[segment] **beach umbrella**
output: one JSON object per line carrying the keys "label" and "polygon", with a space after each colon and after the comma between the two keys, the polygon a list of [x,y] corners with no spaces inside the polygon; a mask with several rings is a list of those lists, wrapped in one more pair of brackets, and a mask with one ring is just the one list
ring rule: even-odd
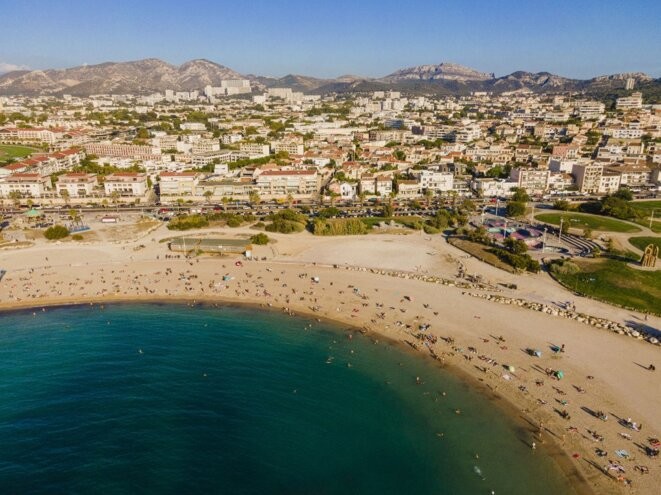
{"label": "beach umbrella", "polygon": [[510,365],[507,367],[508,371],[513,373],[515,371],[515,367],[511,365]]}
{"label": "beach umbrella", "polygon": [[563,371],[559,370],[555,372],[555,376],[559,379],[560,379],[564,378],[564,374]]}

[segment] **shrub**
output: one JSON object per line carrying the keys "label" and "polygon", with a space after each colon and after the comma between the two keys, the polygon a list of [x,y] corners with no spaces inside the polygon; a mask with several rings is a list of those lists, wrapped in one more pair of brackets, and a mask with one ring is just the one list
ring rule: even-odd
{"label": "shrub", "polygon": [[320,210],[318,213],[318,218],[325,219],[339,216],[340,212],[339,208],[333,207],[328,207],[330,208],[325,208]]}
{"label": "shrub", "polygon": [[305,228],[305,224],[298,222],[289,220],[281,219],[276,219],[270,224],[266,225],[265,230],[269,232],[275,232],[287,234],[291,233],[302,232]]}
{"label": "shrub", "polygon": [[250,239],[251,243],[258,245],[267,245],[270,240],[270,239],[267,235],[263,233],[253,235]]}
{"label": "shrub", "polygon": [[569,201],[565,200],[556,200],[553,204],[553,209],[557,210],[566,211],[570,210],[571,209],[571,205]]}
{"label": "shrub", "polygon": [[232,216],[226,220],[228,226],[232,228],[234,228],[238,227],[242,224],[242,220],[239,216],[234,215]]}
{"label": "shrub", "polygon": [[527,254],[515,254],[500,248],[496,248],[489,250],[494,254],[502,261],[508,264],[518,270],[526,270],[535,273],[539,272],[541,267],[537,261],[533,259]]}
{"label": "shrub", "polygon": [[424,232],[427,234],[437,234],[441,232],[441,230],[437,228],[430,225],[425,224],[424,227]]}
{"label": "shrub", "polygon": [[573,275],[579,273],[580,269],[578,265],[571,261],[567,260],[554,260],[550,265],[550,270],[553,274],[562,275]]}
{"label": "shrub", "polygon": [[176,217],[172,219],[169,223],[167,228],[170,230],[187,230],[197,228],[207,227],[209,223],[208,219],[204,216],[200,215],[190,215],[188,216]]}
{"label": "shrub", "polygon": [[51,240],[55,240],[64,238],[69,236],[69,230],[65,227],[61,225],[55,225],[48,228],[44,233],[45,238]]}
{"label": "shrub", "polygon": [[526,206],[525,203],[517,201],[508,201],[507,206],[506,213],[507,211],[507,216],[512,217],[516,217],[524,215],[526,210]]}
{"label": "shrub", "polygon": [[83,240],[83,236],[79,234],[76,234],[72,236],[72,240],[77,241],[81,241]]}
{"label": "shrub", "polygon": [[353,218],[347,219],[332,219],[326,220],[316,219],[313,225],[313,233],[316,235],[332,236],[333,235],[360,235],[365,234],[369,231],[367,225],[359,219]]}

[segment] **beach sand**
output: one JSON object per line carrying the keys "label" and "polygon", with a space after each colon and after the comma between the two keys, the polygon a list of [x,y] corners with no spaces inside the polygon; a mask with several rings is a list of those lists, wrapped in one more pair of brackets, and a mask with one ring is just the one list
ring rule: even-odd
{"label": "beach sand", "polygon": [[[575,321],[513,305],[500,304],[465,294],[466,290],[456,286],[431,283],[418,279],[421,274],[435,275],[459,283],[458,271],[481,276],[492,289],[470,291],[491,293],[554,305],[571,300],[579,311],[623,323],[637,322],[660,329],[661,319],[651,316],[646,322],[640,314],[572,295],[544,274],[519,276],[508,274],[468,257],[439,236],[403,235],[372,235],[355,238],[316,238],[308,234],[274,235],[276,244],[255,247],[255,256],[266,261],[240,261],[242,257],[200,257],[189,259],[170,253],[160,240],[174,235],[164,228],[120,244],[37,243],[29,249],[2,251],[0,267],[9,271],[0,284],[0,309],[33,308],[35,318],[47,318],[49,305],[80,303],[108,304],[115,301],[168,300],[188,302],[249,303],[268,309],[331,319],[360,330],[397,341],[467,378],[491,397],[509,405],[507,410],[526,426],[529,440],[554,457],[583,493],[656,493],[661,480],[660,458],[648,458],[641,447],[649,445],[648,438],[661,436],[661,397],[658,373],[643,368],[653,362],[659,368],[661,347]],[[637,432],[618,423],[618,418],[629,419],[644,427]],[[559,381],[546,374],[545,369],[563,370],[565,377]],[[603,470],[611,461],[620,463],[625,472]],[[398,270],[400,276],[376,273],[366,268]],[[604,422],[589,413],[603,410],[610,418]],[[614,451],[623,449],[629,452],[630,459],[619,458]],[[530,348],[542,351],[542,357],[533,357],[525,351]],[[228,238],[242,234],[242,230],[222,231]],[[565,353],[555,353],[549,348],[565,344]],[[503,283],[517,283],[518,290],[503,289]],[[596,448],[609,452],[607,456],[597,457]],[[643,474],[636,466],[647,466],[650,474]],[[566,410],[571,419],[559,417]]]}

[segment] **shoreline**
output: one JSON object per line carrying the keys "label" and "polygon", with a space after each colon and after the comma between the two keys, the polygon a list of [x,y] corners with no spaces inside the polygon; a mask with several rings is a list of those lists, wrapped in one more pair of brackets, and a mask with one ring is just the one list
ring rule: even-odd
{"label": "shoreline", "polygon": [[[518,429],[527,430],[529,438],[533,436],[537,428],[533,428],[534,420],[513,401],[494,390],[480,379],[457,366],[449,363],[440,363],[430,355],[413,348],[402,341],[376,331],[363,329],[340,320],[326,317],[321,317],[313,312],[299,310],[288,316],[328,322],[340,332],[358,332],[365,335],[375,335],[394,346],[400,351],[414,356],[418,359],[422,359],[438,371],[446,371],[466,384],[498,409],[512,424],[513,432],[521,441],[526,442],[519,434]],[[177,297],[165,298],[135,298],[111,297],[45,301],[44,304],[19,303],[9,306],[0,305],[0,315],[8,313],[33,313],[43,308],[53,309],[113,305],[160,305],[177,304],[193,308],[197,306],[215,308],[228,307],[257,309],[261,311],[283,313],[282,309],[254,302],[240,301],[224,298],[199,298],[189,299]],[[578,495],[594,495],[598,493],[581,471],[573,465],[569,451],[565,449],[552,437],[547,435],[545,441],[541,442],[538,449],[551,459],[559,473],[566,479]]]}
{"label": "shoreline", "polygon": [[[659,359],[658,346],[571,319],[496,300],[501,297],[556,309],[573,296],[550,279],[534,276],[516,278],[469,257],[439,238],[384,236],[333,239],[278,235],[277,253],[269,246],[257,246],[255,256],[263,261],[245,261],[241,256],[185,258],[171,255],[158,239],[170,232],[156,232],[151,239],[142,238],[121,244],[65,245],[48,244],[6,254],[3,264],[10,269],[0,285],[0,314],[11,311],[37,312],[40,308],[100,304],[202,304],[250,307],[331,322],[336,327],[369,333],[396,344],[405,352],[416,352],[465,382],[503,411],[512,421],[521,440],[531,442],[543,421],[543,442],[537,441],[537,449],[550,456],[578,493],[632,493],[602,468],[607,460],[614,459],[627,467],[626,477],[632,479],[635,493],[654,493],[661,480],[661,471],[651,463],[649,476],[638,474],[633,465],[649,462],[631,440],[647,445],[649,436],[661,437],[657,417],[661,406],[656,375],[640,368]],[[574,300],[581,313],[624,324],[643,317],[589,300]],[[629,431],[634,438],[625,443],[619,435],[623,430],[614,418],[605,424],[585,411],[607,411],[612,418],[633,416],[646,425],[645,435]],[[625,447],[638,458],[629,460],[595,457],[594,447],[602,447],[611,452]],[[545,368],[562,369],[566,378],[558,383],[544,373]],[[595,444],[589,433],[597,428],[605,439],[603,444]],[[463,288],[466,281],[459,271],[485,287]],[[568,352],[557,355],[548,349],[566,343]],[[573,414],[571,422],[557,416],[563,407]],[[543,357],[531,357],[525,349],[542,349]],[[649,326],[660,327],[661,320],[650,316]],[[503,288],[510,282],[519,284],[517,291]],[[517,372],[507,371],[511,364]]]}

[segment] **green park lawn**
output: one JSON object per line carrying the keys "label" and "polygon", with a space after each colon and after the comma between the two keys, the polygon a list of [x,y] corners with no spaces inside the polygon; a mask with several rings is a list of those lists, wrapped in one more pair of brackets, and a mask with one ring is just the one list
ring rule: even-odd
{"label": "green park lawn", "polygon": [[631,202],[630,205],[646,217],[635,222],[649,229],[650,226],[650,218],[654,211],[654,220],[652,223],[652,231],[656,233],[661,233],[661,200],[653,200],[649,201],[641,201]]}
{"label": "green park lawn", "polygon": [[564,212],[555,212],[551,213],[541,213],[534,216],[539,221],[555,225],[560,225],[561,218],[564,218],[564,222],[568,222],[570,228],[584,229],[588,228],[597,231],[632,233],[641,231],[637,227],[619,220],[604,216],[578,213]]}
{"label": "green park lawn", "polygon": [[661,236],[657,237],[630,237],[628,242],[642,251],[644,251],[646,247],[650,244],[657,245],[661,251]]}
{"label": "green park lawn", "polygon": [[13,159],[18,158],[23,158],[40,150],[31,147],[14,145],[0,145],[0,162],[7,162]]}
{"label": "green park lawn", "polygon": [[601,259],[599,260],[573,260],[582,270],[576,274],[556,274],[557,278],[568,288],[578,293],[606,302],[638,310],[657,314],[661,314],[661,271],[645,271],[632,268],[625,262],[609,259]]}

